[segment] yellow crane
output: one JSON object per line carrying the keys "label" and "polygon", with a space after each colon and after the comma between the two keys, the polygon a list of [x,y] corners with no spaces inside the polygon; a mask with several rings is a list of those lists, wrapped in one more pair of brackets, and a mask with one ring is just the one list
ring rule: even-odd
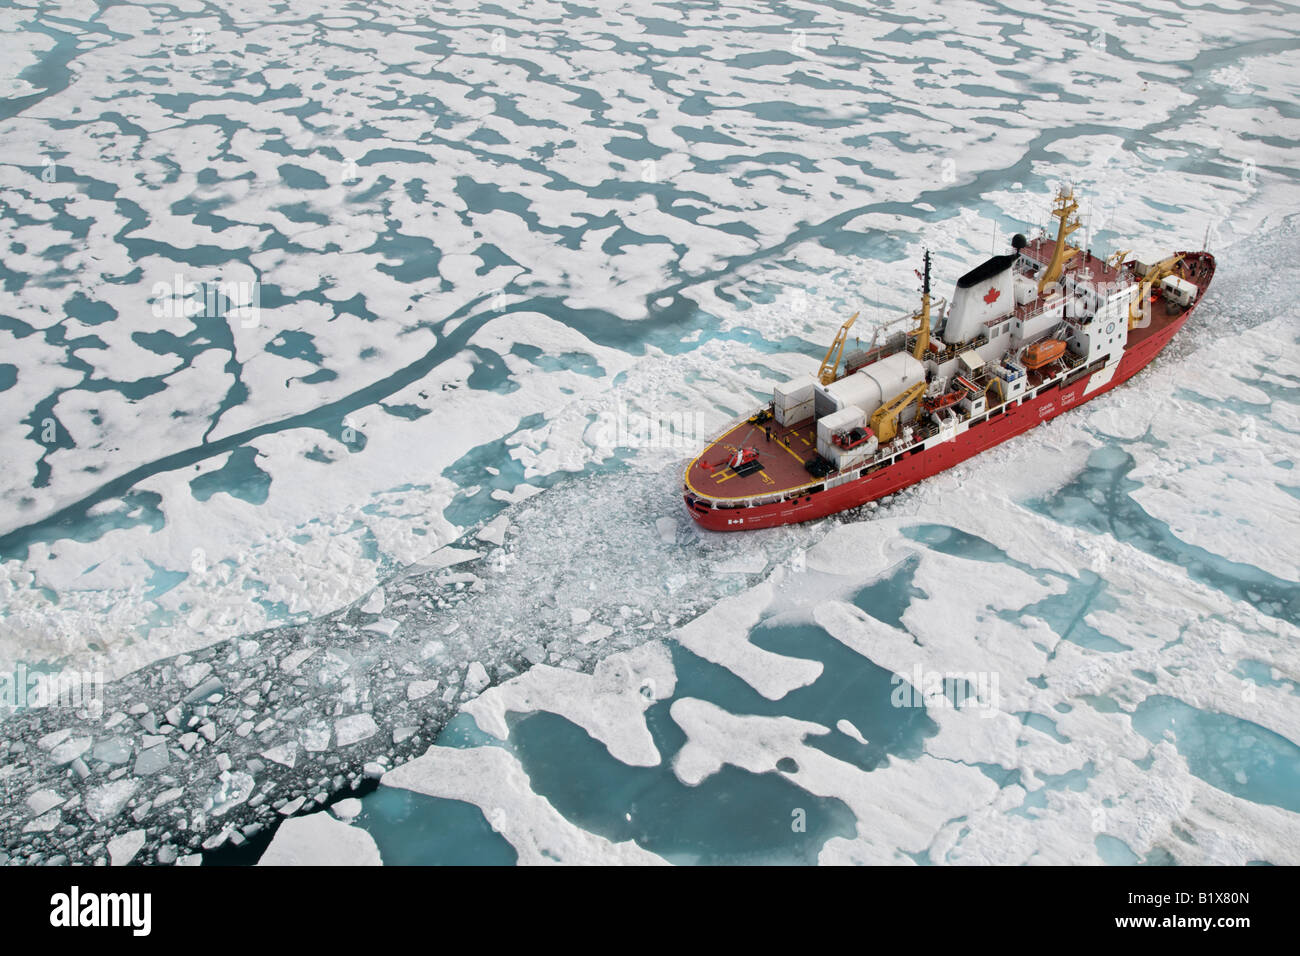
{"label": "yellow crane", "polygon": [[820,382],[824,385],[828,385],[834,382],[837,377],[839,364],[841,360],[848,333],[855,322],[859,314],[855,312],[840,328],[820,367],[818,375]]}
{"label": "yellow crane", "polygon": [[1071,189],[1062,188],[1058,193],[1055,206],[1051,214],[1059,219],[1058,233],[1052,259],[1044,271],[1037,287],[1040,296],[1049,284],[1053,284],[1060,278],[1066,261],[1076,253],[1077,249],[1067,248],[1066,237],[1080,227],[1077,217],[1072,223],[1068,220],[1077,212],[1078,204]]}
{"label": "yellow crane", "polygon": [[870,428],[881,444],[891,441],[896,437],[898,420],[907,407],[921,398],[927,390],[927,383],[923,381],[900,393],[888,402],[881,405],[873,414],[870,421]]}
{"label": "yellow crane", "polygon": [[1184,257],[1180,254],[1168,258],[1150,266],[1147,272],[1140,280],[1138,295],[1130,304],[1128,325],[1130,330],[1136,327],[1141,319],[1151,287],[1173,273]]}

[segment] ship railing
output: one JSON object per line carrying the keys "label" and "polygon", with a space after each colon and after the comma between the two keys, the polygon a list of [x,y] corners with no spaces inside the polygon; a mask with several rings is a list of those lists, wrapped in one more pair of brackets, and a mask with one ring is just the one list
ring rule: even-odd
{"label": "ship railing", "polygon": [[1086,361],[1086,356],[1076,354],[1067,350],[1062,357],[1061,360],[1068,370],[1073,370]]}
{"label": "ship railing", "polygon": [[1016,310],[1016,318],[1023,323],[1038,317],[1046,312],[1059,306],[1061,310],[1061,317],[1065,320],[1063,299],[1054,297],[1050,299],[1042,299],[1031,306],[1025,311]]}

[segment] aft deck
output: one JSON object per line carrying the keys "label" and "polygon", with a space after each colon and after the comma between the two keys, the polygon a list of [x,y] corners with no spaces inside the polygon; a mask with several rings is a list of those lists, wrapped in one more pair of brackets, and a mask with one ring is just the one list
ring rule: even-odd
{"label": "aft deck", "polygon": [[[805,463],[816,457],[815,419],[810,418],[791,427],[780,425],[773,419],[758,426],[747,420],[735,425],[716,439],[691,463],[686,473],[686,482],[689,489],[702,496],[713,499],[743,499],[780,493],[817,480],[805,468]],[[741,447],[757,448],[759,469],[750,474],[742,476],[727,464]]]}

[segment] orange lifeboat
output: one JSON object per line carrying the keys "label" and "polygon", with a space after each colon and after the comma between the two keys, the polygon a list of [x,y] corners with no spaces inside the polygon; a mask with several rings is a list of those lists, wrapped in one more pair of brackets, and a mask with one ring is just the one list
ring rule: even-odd
{"label": "orange lifeboat", "polygon": [[1056,339],[1049,339],[1029,345],[1023,354],[1022,362],[1027,369],[1037,369],[1054,361],[1062,356],[1066,349],[1066,342]]}

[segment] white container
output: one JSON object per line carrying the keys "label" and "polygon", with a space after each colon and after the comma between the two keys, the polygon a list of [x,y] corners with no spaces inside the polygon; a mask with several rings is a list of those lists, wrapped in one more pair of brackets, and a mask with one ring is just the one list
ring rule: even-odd
{"label": "white container", "polygon": [[817,425],[817,449],[820,456],[833,463],[838,461],[840,449],[834,445],[832,439],[834,435],[848,431],[853,428],[865,427],[865,417],[861,409],[854,407],[848,407],[819,419]]}
{"label": "white container", "polygon": [[814,410],[814,400],[810,392],[808,399],[800,403],[784,407],[777,405],[774,416],[778,424],[789,427],[812,418]]}
{"label": "white container", "polygon": [[1167,276],[1162,281],[1162,287],[1164,295],[1167,300],[1175,303],[1184,308],[1190,305],[1196,299],[1197,288],[1193,283],[1176,276]]}

